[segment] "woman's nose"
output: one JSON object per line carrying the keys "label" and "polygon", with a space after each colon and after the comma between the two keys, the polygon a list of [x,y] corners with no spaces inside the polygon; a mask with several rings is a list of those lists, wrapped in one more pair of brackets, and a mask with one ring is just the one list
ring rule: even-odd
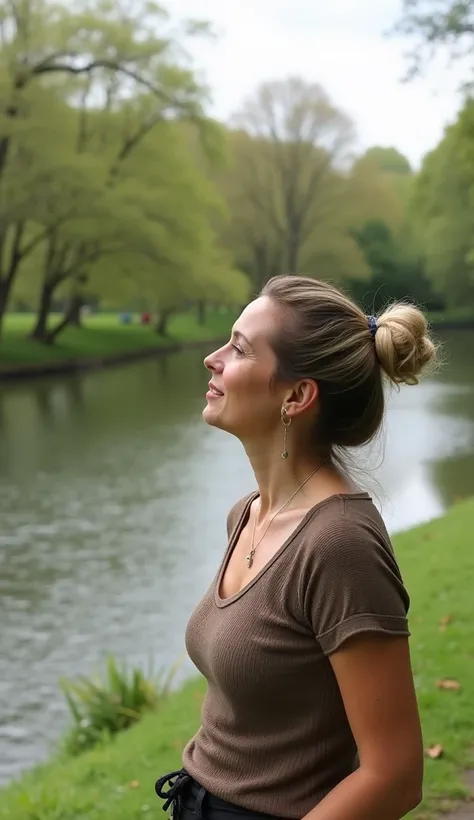
{"label": "woman's nose", "polygon": [[220,372],[222,369],[222,364],[218,355],[220,351],[218,350],[208,355],[204,360],[204,366],[212,372]]}
{"label": "woman's nose", "polygon": [[213,365],[212,354],[207,356],[206,356],[204,360],[204,364],[205,368],[211,371],[213,371]]}

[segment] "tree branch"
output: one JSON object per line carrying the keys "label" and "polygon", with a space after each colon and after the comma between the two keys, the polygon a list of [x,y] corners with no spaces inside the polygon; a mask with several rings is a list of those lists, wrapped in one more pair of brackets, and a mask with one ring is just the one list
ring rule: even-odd
{"label": "tree branch", "polygon": [[22,254],[20,250],[20,246],[25,228],[25,222],[21,221],[16,224],[14,234],[13,242],[10,257],[10,262],[6,276],[8,283],[12,280],[15,275],[18,265],[22,258]]}
{"label": "tree branch", "polygon": [[130,154],[138,145],[141,141],[153,128],[162,118],[161,111],[160,114],[155,114],[142,124],[142,126],[136,130],[132,136],[125,140],[117,155],[116,160],[110,171],[110,176],[113,177],[116,173],[121,162],[125,161]]}
{"label": "tree branch", "polygon": [[[68,63],[55,63],[51,64],[50,60],[55,58],[51,57],[34,66],[31,72],[32,76],[50,73],[64,73],[78,76],[90,73],[99,68],[121,73],[143,86],[168,104],[174,107],[177,106],[177,101],[172,99],[154,84],[135,71],[118,62],[104,59],[95,59],[81,66],[75,66]],[[57,56],[69,56],[74,59],[74,54],[65,54]]]}

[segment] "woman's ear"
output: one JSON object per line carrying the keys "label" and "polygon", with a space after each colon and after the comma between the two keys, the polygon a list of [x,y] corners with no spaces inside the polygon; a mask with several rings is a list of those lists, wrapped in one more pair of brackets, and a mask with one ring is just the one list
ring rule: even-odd
{"label": "woman's ear", "polygon": [[297,383],[292,390],[287,396],[284,402],[284,406],[289,418],[295,417],[308,410],[312,409],[315,405],[318,399],[319,391],[317,383],[314,380],[308,379]]}

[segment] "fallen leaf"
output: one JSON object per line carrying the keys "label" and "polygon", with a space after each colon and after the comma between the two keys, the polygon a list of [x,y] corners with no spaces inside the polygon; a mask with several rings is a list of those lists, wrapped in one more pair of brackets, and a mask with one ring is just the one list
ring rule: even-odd
{"label": "fallen leaf", "polygon": [[444,753],[444,748],[439,744],[430,747],[425,750],[426,755],[430,758],[434,760],[438,759],[442,757]]}
{"label": "fallen leaf", "polygon": [[140,787],[140,782],[137,780],[132,780],[128,785],[129,788],[132,789],[136,789]]}
{"label": "fallen leaf", "polygon": [[445,632],[448,625],[453,622],[453,616],[450,614],[448,614],[443,616],[440,620],[439,624],[439,628],[441,632]]}
{"label": "fallen leaf", "polygon": [[461,687],[460,683],[456,680],[452,679],[442,679],[437,681],[436,685],[438,689],[450,691],[460,691]]}

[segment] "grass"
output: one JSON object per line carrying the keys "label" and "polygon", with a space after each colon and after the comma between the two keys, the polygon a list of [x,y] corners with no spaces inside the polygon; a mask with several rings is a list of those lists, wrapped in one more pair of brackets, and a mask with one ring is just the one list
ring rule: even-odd
{"label": "grass", "polygon": [[208,310],[204,326],[199,324],[195,313],[181,313],[171,318],[169,326],[169,339],[158,336],[152,326],[141,326],[136,316],[132,325],[121,325],[117,314],[99,314],[84,318],[84,328],[68,327],[53,346],[46,346],[28,338],[28,334],[33,326],[34,317],[29,314],[10,314],[6,316],[3,337],[0,341],[0,368],[29,364],[39,365],[69,359],[108,356],[146,348],[167,346],[174,342],[183,343],[225,337],[229,332],[236,313],[230,311]]}
{"label": "grass", "polygon": [[[29,333],[33,326],[34,314],[8,314],[5,319],[3,336],[0,340],[0,370],[29,365],[37,367],[66,360],[89,358],[100,358],[150,348],[166,347],[174,343],[186,343],[225,338],[235,318],[235,311],[208,309],[205,325],[200,325],[195,312],[179,313],[171,319],[169,325],[169,339],[157,335],[152,326],[141,326],[136,315],[132,325],[121,325],[117,314],[97,314],[84,319],[82,328],[68,327],[53,346],[46,346],[28,338]],[[474,311],[470,308],[453,311],[429,314],[432,325],[436,328],[474,323]],[[61,317],[51,316],[51,324],[55,323]]]}
{"label": "grass", "polygon": [[[425,746],[430,747],[440,743],[444,750],[443,758],[435,760],[427,759],[426,766],[424,803],[417,816],[431,816],[434,810],[445,808],[449,801],[463,798],[466,794],[462,784],[462,771],[474,763],[474,652],[473,629],[474,551],[472,547],[472,533],[474,529],[474,499],[457,504],[445,517],[400,535],[395,540],[397,555],[412,598],[411,617],[413,667],[422,717]],[[460,683],[461,689],[457,691],[437,689],[436,682],[450,678]]]}
{"label": "grass", "polygon": [[[395,547],[412,599],[411,623],[413,664],[422,715],[426,747],[441,743],[445,754],[438,760],[426,760],[425,803],[415,812],[418,819],[431,817],[450,801],[463,798],[462,771],[470,762],[474,741],[474,665],[473,619],[474,557],[471,534],[474,529],[474,499],[457,504],[445,517],[395,537]],[[158,776],[179,766],[182,747],[197,728],[204,687],[202,680],[191,681],[179,692],[170,696],[157,714],[146,716],[138,726],[118,736],[115,740],[77,758],[56,760],[26,775],[19,783],[10,785],[0,796],[0,820],[137,820],[146,816],[160,816],[160,803],[154,795],[154,781]],[[437,688],[436,681],[447,678],[459,680],[461,691],[444,691]]]}

